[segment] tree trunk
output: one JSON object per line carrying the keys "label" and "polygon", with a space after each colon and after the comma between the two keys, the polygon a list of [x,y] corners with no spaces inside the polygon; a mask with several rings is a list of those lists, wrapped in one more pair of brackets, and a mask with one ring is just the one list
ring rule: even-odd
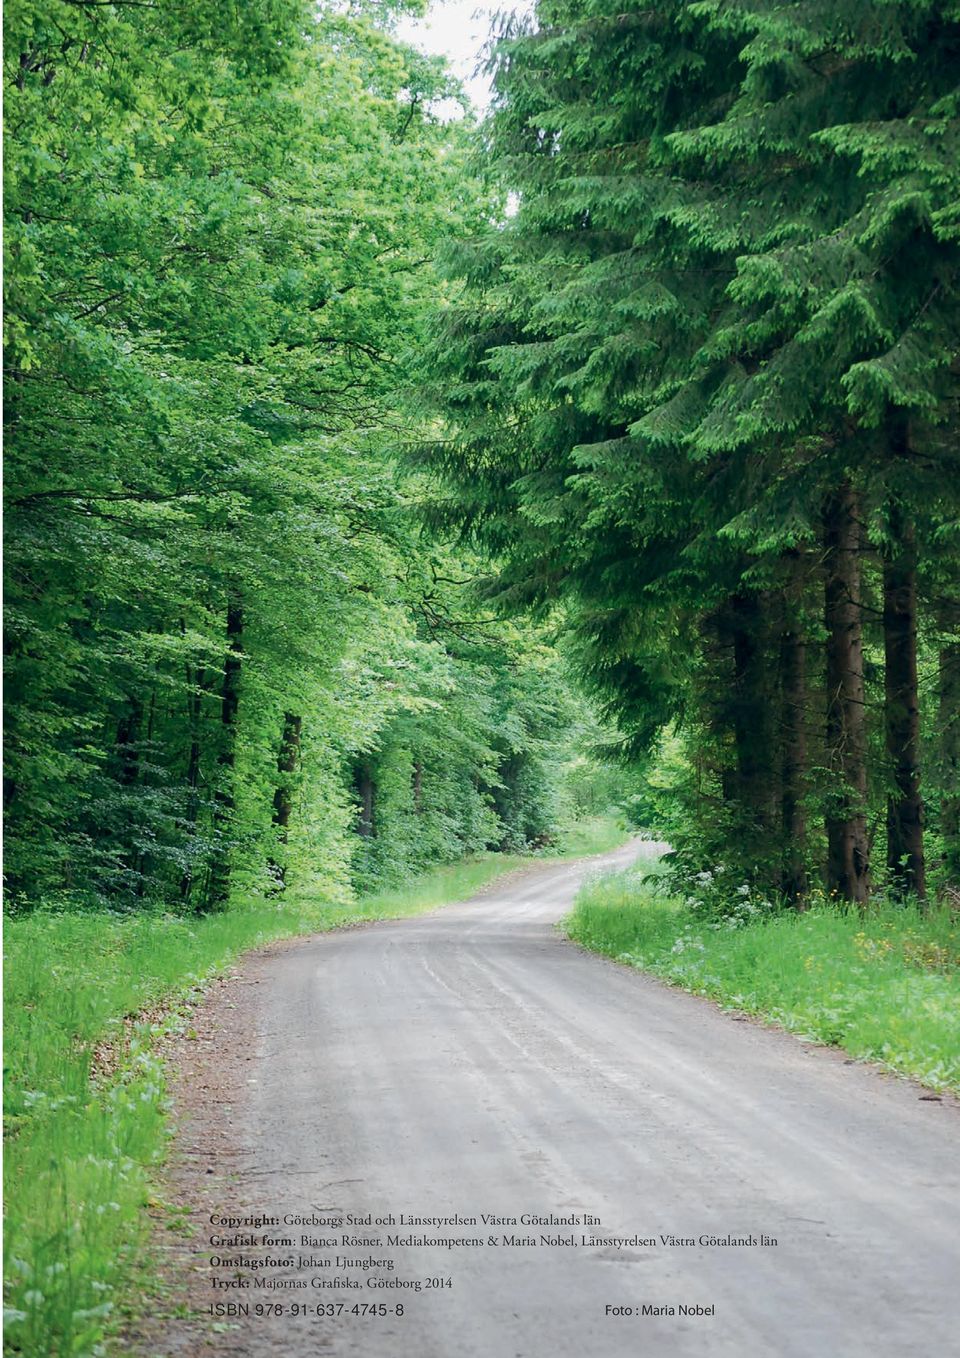
{"label": "tree trunk", "polygon": [[[782,724],[782,794],[781,798],[782,856],[782,892],[795,906],[802,909],[808,886],[805,862],[806,822],[803,800],[807,770],[806,713],[806,643],[797,614],[797,601],[788,598],[780,642],[780,660]],[[790,567],[794,582],[798,584],[801,557],[793,552]]]}
{"label": "tree trunk", "polygon": [[827,689],[826,756],[837,785],[829,790],[826,820],[828,844],[827,887],[843,898],[863,904],[869,895],[869,849],[866,830],[866,802],[867,782],[860,570],[860,534],[858,497],[848,480],[827,496],[823,508],[825,619],[827,635]]}
{"label": "tree trunk", "polygon": [[765,650],[769,629],[767,610],[770,602],[767,594],[739,593],[731,599],[729,614],[733,645],[734,671],[732,712],[736,757],[736,797],[743,813],[746,828],[767,838],[757,846],[763,854],[770,850],[770,836],[774,828],[777,797],[777,770],[774,755],[773,711],[769,671]]}
{"label": "tree trunk", "polygon": [[886,553],[883,561],[885,677],[885,741],[895,787],[887,802],[887,866],[892,885],[900,895],[910,891],[925,896],[925,871],[923,841],[923,808],[920,790],[920,722],[917,665],[917,591],[915,530],[896,507],[891,511],[891,529],[896,542]]}
{"label": "tree trunk", "polygon": [[[279,777],[273,800],[273,823],[277,828],[278,843],[287,844],[293,802],[291,779],[297,768],[301,744],[302,716],[287,711],[284,716],[284,723],[277,763]],[[285,887],[285,864],[271,860],[270,867],[278,891]]]}
{"label": "tree trunk", "polygon": [[948,600],[941,604],[939,612],[940,629],[946,635],[939,652],[939,702],[938,719],[940,750],[941,811],[941,832],[943,840],[945,865],[952,882],[960,881],[960,601]]}
{"label": "tree trunk", "polygon": [[[157,690],[155,686],[151,692],[145,735],[143,742],[148,771],[153,743],[157,706]],[[145,896],[147,879],[147,867],[149,855],[143,852],[137,852],[134,857],[133,864],[137,876],[136,895],[141,899]]]}
{"label": "tree trunk", "polygon": [[136,784],[139,778],[140,762],[140,730],[143,717],[143,705],[139,699],[131,697],[128,710],[118,723],[115,745],[118,762],[118,782],[125,787],[130,787]]}
{"label": "tree trunk", "polygon": [[357,825],[358,834],[365,838],[373,838],[376,834],[374,816],[376,793],[376,789],[370,765],[364,763],[357,767],[355,774],[355,781],[360,804],[360,813]]}
{"label": "tree trunk", "polygon": [[733,686],[733,653],[734,647],[730,603],[728,599],[704,618],[702,628],[705,641],[704,652],[704,671],[709,679],[703,691],[703,706],[706,723],[712,737],[712,747],[708,754],[707,766],[718,782],[722,803],[728,807],[736,806],[738,797],[737,772],[735,765],[736,748],[734,739],[731,694]]}
{"label": "tree trunk", "polygon": [[301,716],[287,711],[284,717],[284,725],[277,765],[278,771],[281,777],[274,795],[274,805],[273,822],[280,830],[280,838],[286,842],[292,807],[292,791],[289,777],[295,772],[300,750],[302,722]]}
{"label": "tree trunk", "polygon": [[[205,681],[205,668],[201,666],[194,672],[192,690],[188,693],[187,713],[190,736],[186,775],[187,796],[185,810],[186,833],[189,840],[195,837],[200,802],[198,789],[199,784],[201,753],[200,722]],[[186,900],[190,895],[193,879],[192,869],[188,868],[183,874],[180,884],[180,897]],[[189,664],[187,670],[187,681],[189,686],[191,678]]]}
{"label": "tree trunk", "polygon": [[235,807],[234,783],[243,631],[243,610],[241,601],[233,599],[228,603],[226,626],[227,651],[225,660],[221,707],[222,741],[217,761],[219,773],[218,784],[215,794],[214,829],[216,840],[209,873],[208,908],[223,909],[229,896],[231,850],[227,840]]}
{"label": "tree trunk", "polygon": [[417,760],[414,764],[413,769],[412,791],[413,795],[413,808],[416,813],[422,813],[422,792],[423,766],[421,761]]}
{"label": "tree trunk", "polygon": [[[141,700],[131,696],[127,713],[118,721],[115,748],[117,760],[117,780],[122,788],[134,789],[140,780],[141,768],[141,747],[143,739],[142,729],[144,710]],[[126,824],[120,836],[127,843],[122,855],[122,860],[136,896],[142,897],[144,890],[142,854],[136,846],[135,808],[125,801],[124,812]]]}

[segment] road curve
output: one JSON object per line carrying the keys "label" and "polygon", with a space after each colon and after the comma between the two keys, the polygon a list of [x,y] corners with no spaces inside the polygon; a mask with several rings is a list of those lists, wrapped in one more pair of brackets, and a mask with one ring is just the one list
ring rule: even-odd
{"label": "road curve", "polygon": [[[361,1291],[318,1291],[308,1279],[332,1274],[310,1264],[272,1271],[282,1288],[211,1293],[212,1303],[283,1303],[284,1316],[245,1316],[206,1336],[203,1353],[361,1356],[371,1358],[838,1358],[954,1352],[960,1327],[960,1119],[956,1102],[923,1100],[920,1088],[746,1021],[569,944],[553,928],[595,862],[544,866],[468,902],[423,916],[322,935],[261,961],[251,996],[255,1049],[225,1094],[240,1150],[219,1203],[224,1214],[396,1217],[549,1216],[599,1220],[600,1226],[366,1227],[379,1246],[297,1250],[300,1257],[378,1258],[394,1265],[355,1270]],[[335,1302],[403,1304],[404,1315],[293,1319],[289,1307]],[[450,1276],[453,1287],[428,1290],[368,1288],[367,1278],[422,1280]],[[483,1247],[385,1243],[393,1235],[483,1237]],[[775,1244],[712,1244],[711,1239],[776,1240]],[[533,1237],[537,1245],[503,1245],[503,1237]],[[540,1244],[540,1236],[574,1238],[576,1244]],[[303,1227],[332,1240],[343,1231]],[[605,1243],[636,1237],[656,1244]]]}

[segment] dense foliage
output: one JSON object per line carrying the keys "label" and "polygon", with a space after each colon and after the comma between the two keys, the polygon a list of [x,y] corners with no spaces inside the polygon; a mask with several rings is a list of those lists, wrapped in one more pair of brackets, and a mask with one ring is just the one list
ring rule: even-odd
{"label": "dense foliage", "polygon": [[6,11],[5,77],[8,147],[6,468],[7,880],[11,905],[79,901],[125,909],[156,902],[190,911],[222,906],[235,884],[276,892],[292,878],[340,893],[483,847],[541,842],[556,824],[553,784],[542,765],[571,715],[565,680],[530,630],[496,634],[467,598],[471,565],[439,555],[419,536],[393,468],[398,448],[414,431],[402,403],[440,286],[432,262],[441,239],[483,219],[485,192],[465,168],[466,123],[442,122],[436,101],[457,95],[441,65],[398,43],[389,27],[403,4],[311,7],[294,0],[149,6],[23,0]]}
{"label": "dense foliage", "polygon": [[[7,881],[12,904],[77,898],[124,908],[153,901],[199,910],[224,905],[234,884],[277,892],[293,875],[348,892],[487,845],[511,849],[548,841],[564,807],[559,772],[588,723],[535,624],[495,620],[493,602],[563,623],[575,661],[623,733],[635,814],[667,826],[685,871],[731,863],[765,891],[804,900],[812,882],[861,901],[876,882],[923,893],[930,864],[940,884],[960,869],[960,593],[957,586],[957,16],[942,0],[805,8],[696,0],[629,11],[606,0],[542,0],[531,21],[508,21],[493,53],[496,93],[480,172],[469,162],[470,126],[437,115],[456,90],[440,64],[397,42],[391,25],[409,3],[309,7],[295,0],[176,7],[30,1],[7,13]],[[410,502],[428,496],[433,527],[457,530],[457,548],[441,548],[415,528]],[[423,418],[436,421],[420,473],[398,478],[400,448],[422,442]],[[412,412],[428,343],[432,412]],[[494,562],[483,607],[474,583]]]}
{"label": "dense foliage", "polygon": [[[649,761],[641,800],[667,802],[680,865],[689,877],[722,863],[767,893],[803,902],[820,874],[828,890],[862,902],[876,882],[923,894],[929,856],[942,880],[959,869],[960,692],[958,512],[958,187],[960,22],[954,5],[932,0],[782,6],[762,0],[660,0],[635,10],[609,0],[539,0],[533,19],[507,22],[492,55],[497,90],[487,147],[516,203],[512,217],[452,250],[448,268],[460,287],[440,323],[433,364],[435,398],[452,435],[425,448],[422,459],[445,484],[432,509],[434,521],[484,546],[504,563],[490,590],[505,606],[564,607],[581,668],[622,728],[627,753]],[[924,852],[925,817],[936,851]]]}

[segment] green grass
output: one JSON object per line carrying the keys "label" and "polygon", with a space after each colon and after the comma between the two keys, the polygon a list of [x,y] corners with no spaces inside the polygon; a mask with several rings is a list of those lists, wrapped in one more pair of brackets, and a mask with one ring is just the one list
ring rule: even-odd
{"label": "green grass", "polygon": [[626,843],[635,832],[626,828],[622,820],[612,815],[585,818],[576,822],[561,832],[554,849],[562,857],[580,857],[604,853],[617,849]]}
{"label": "green grass", "polygon": [[841,1047],[855,1057],[873,1060],[939,1090],[960,1091],[960,921],[946,908],[933,908],[925,914],[915,906],[877,905],[864,914],[824,903],[804,913],[767,914],[738,927],[704,919],[682,903],[655,893],[629,871],[587,883],[564,925],[569,936],[585,946],[739,1011],[764,1017],[805,1038]]}
{"label": "green grass", "polygon": [[[532,863],[531,857],[488,853],[436,869],[405,887],[341,904],[302,898],[237,902],[228,912],[194,920],[159,914],[134,915],[37,913],[5,923],[5,1180],[8,1190],[5,1247],[6,1346],[10,1352],[41,1358],[97,1354],[131,1293],[130,1277],[146,1232],[153,1177],[166,1151],[170,1127],[162,1067],[154,1051],[158,1035],[190,1024],[190,1003],[198,999],[207,980],[243,952],[270,940],[331,929],[343,924],[404,916],[466,898],[506,872]],[[557,848],[564,857],[601,851],[627,836],[601,817],[567,833]]]}
{"label": "green grass", "polygon": [[420,912],[449,903],[467,899],[492,881],[506,873],[538,861],[530,856],[487,853],[439,867],[402,887],[383,891],[365,897],[349,909],[351,919],[393,918]]}

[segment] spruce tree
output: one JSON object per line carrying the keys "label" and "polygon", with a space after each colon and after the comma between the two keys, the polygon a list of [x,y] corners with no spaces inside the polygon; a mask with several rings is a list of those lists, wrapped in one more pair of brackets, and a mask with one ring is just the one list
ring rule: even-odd
{"label": "spruce tree", "polygon": [[[506,186],[518,196],[516,214],[452,263],[467,287],[443,319],[436,372],[453,437],[426,453],[448,489],[435,517],[485,541],[503,561],[497,589],[506,604],[567,599],[585,671],[608,692],[611,708],[641,745],[667,716],[690,718],[696,702],[713,733],[727,848],[759,863],[763,844],[780,843],[780,862],[764,871],[801,895],[805,872],[787,846],[800,825],[812,733],[828,775],[821,791],[828,833],[827,886],[861,901],[869,885],[867,732],[862,654],[862,555],[881,544],[875,523],[902,524],[902,542],[887,542],[887,560],[903,561],[924,501],[945,505],[956,482],[956,451],[935,433],[955,423],[957,124],[954,90],[958,27],[953,7],[937,2],[789,7],[760,3],[655,4],[628,14],[606,0],[539,4],[534,24],[508,27],[494,53],[498,96],[488,135]],[[911,830],[909,884],[922,883],[915,748],[893,711],[916,709],[909,656],[887,687],[887,721],[890,786],[890,859]],[[798,664],[812,637],[809,582],[790,610],[774,606],[775,591],[798,555],[823,558],[824,680],[820,733],[779,717],[808,688]],[[703,704],[705,689],[726,684],[731,700]],[[889,625],[910,637],[917,624],[900,610]],[[778,793],[770,772],[776,766],[793,786]],[[890,641],[891,669],[904,650]]]}

